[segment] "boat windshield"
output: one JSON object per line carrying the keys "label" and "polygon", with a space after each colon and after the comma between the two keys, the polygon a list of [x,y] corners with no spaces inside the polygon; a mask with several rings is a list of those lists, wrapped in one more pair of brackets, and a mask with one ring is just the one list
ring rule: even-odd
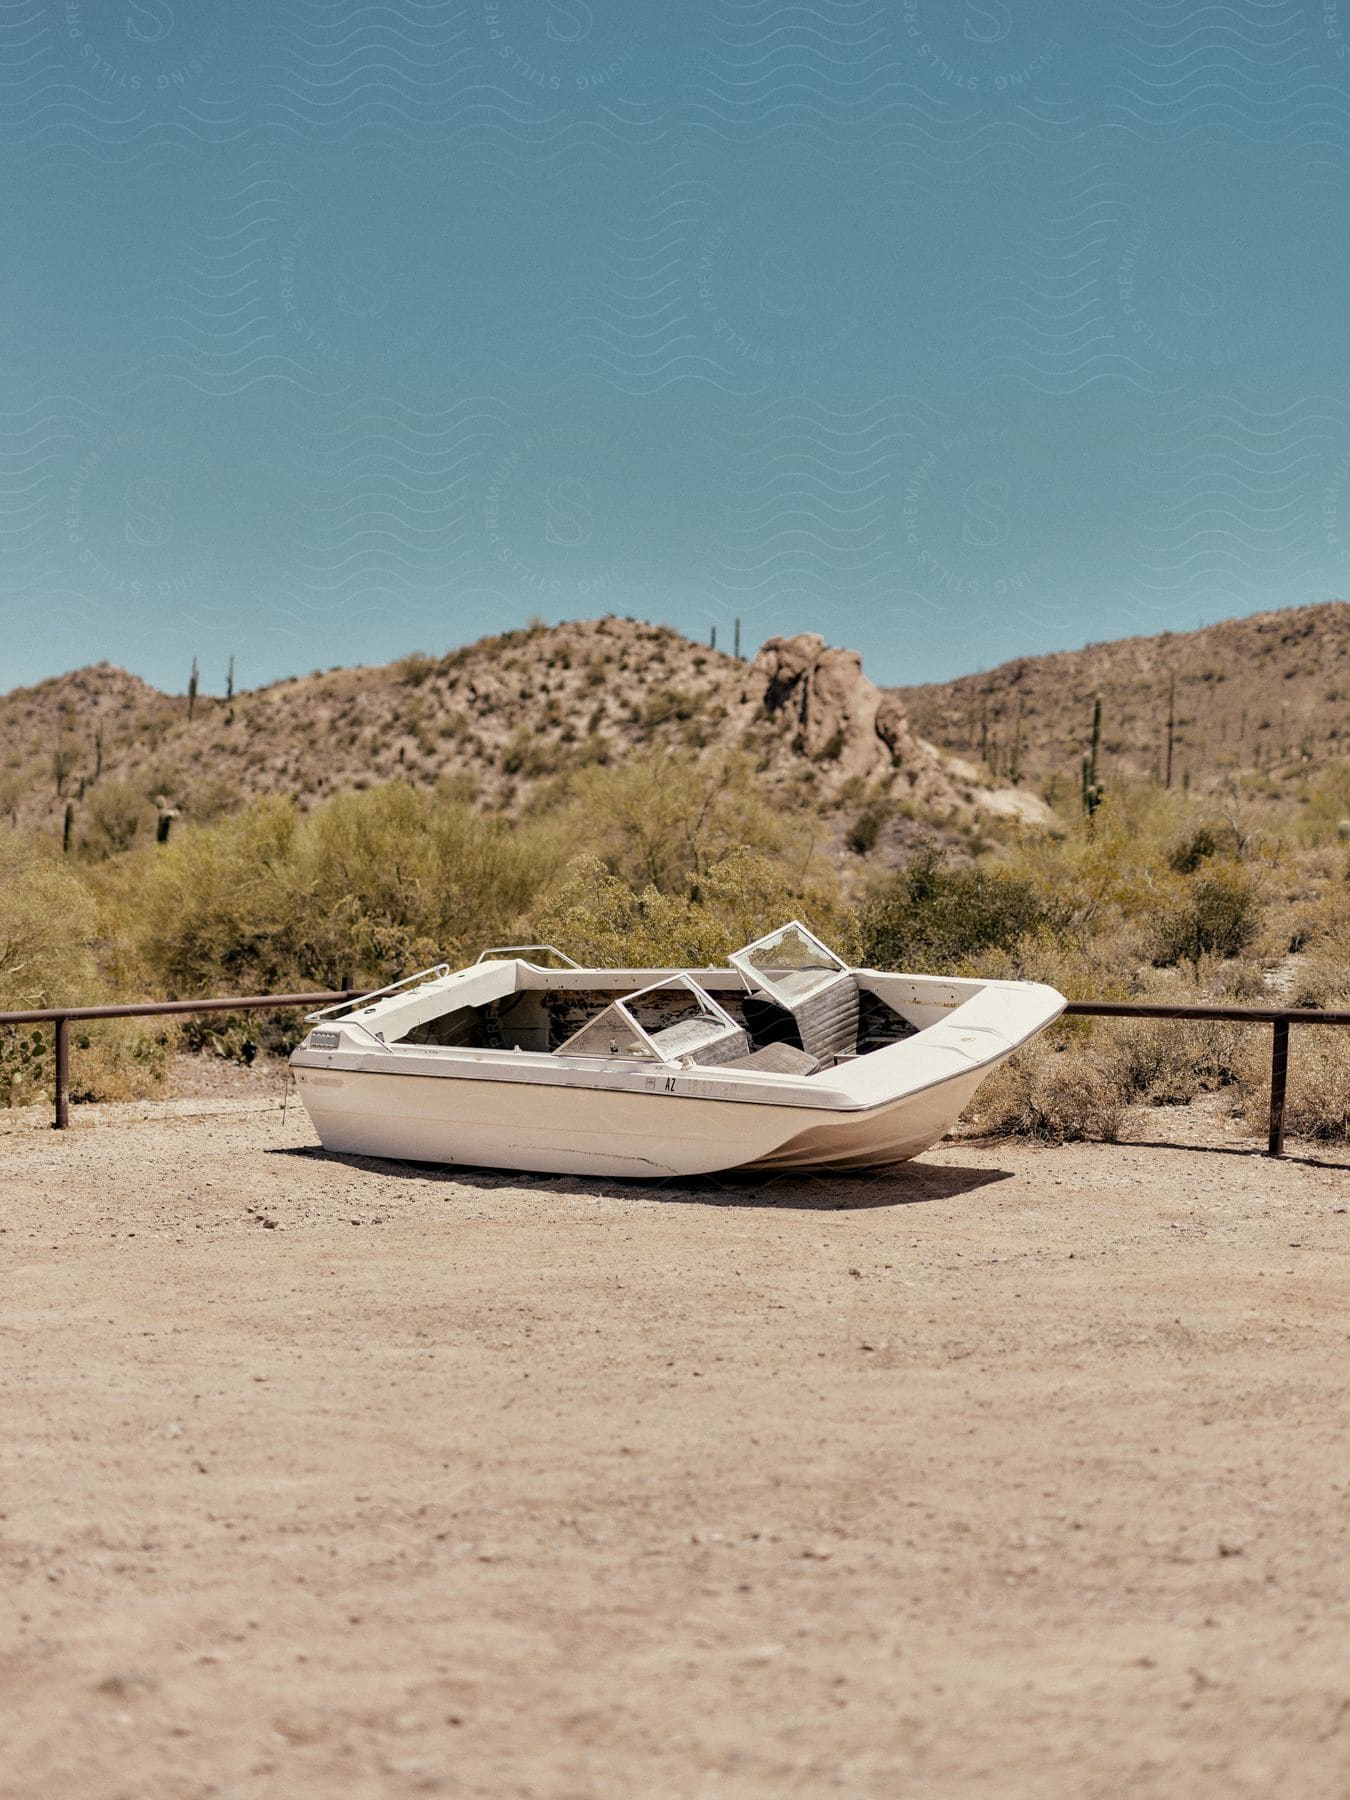
{"label": "boat windshield", "polygon": [[702,1061],[719,1047],[733,1051],[740,1047],[745,1033],[706,991],[685,974],[664,979],[606,1007],[560,1045],[555,1054],[565,1056],[610,1057],[675,1064],[686,1058]]}
{"label": "boat windshield", "polygon": [[659,1059],[649,1039],[621,1002],[615,1002],[607,1007],[560,1045],[555,1054],[569,1056],[620,1057],[631,1059],[655,1061]]}
{"label": "boat windshield", "polygon": [[794,921],[732,954],[728,959],[753,988],[757,987],[789,1009],[823,988],[847,971],[847,965],[800,924]]}

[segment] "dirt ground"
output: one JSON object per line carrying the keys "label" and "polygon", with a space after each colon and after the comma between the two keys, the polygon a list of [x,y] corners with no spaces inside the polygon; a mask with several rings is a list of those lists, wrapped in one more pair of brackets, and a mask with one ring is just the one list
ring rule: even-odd
{"label": "dirt ground", "polygon": [[1331,1154],[1273,1165],[1202,1117],[1151,1115],[1135,1133],[1207,1136],[1212,1148],[949,1145],[887,1178],[643,1186],[325,1160],[295,1103],[282,1123],[277,1081],[263,1071],[245,1094],[82,1110],[63,1139],[34,1112],[0,1124],[0,1470],[0,1793],[8,1800],[347,1800],[423,1794],[589,1800],[717,1796],[1244,1797],[1343,1800],[1350,1788],[1350,1169]]}

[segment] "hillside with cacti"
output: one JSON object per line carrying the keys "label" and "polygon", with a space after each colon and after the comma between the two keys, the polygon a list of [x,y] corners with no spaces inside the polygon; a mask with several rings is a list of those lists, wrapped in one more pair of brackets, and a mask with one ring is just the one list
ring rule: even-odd
{"label": "hillside with cacti", "polygon": [[840,833],[859,828],[871,844],[908,818],[945,826],[1001,803],[965,774],[952,778],[935,752],[915,739],[900,701],[866,679],[858,655],[808,635],[768,641],[751,661],[690,641],[669,628],[613,617],[510,632],[438,655],[416,654],[384,666],[337,668],[217,697],[200,692],[195,661],[185,695],[171,696],[108,664],[87,668],[0,697],[0,817],[38,827],[91,854],[114,852],[178,820],[211,821],[262,795],[277,794],[306,806],[399,779],[423,790],[444,782],[479,807],[517,817],[545,789],[638,755],[738,754],[770,793],[818,803],[836,813]]}
{"label": "hillside with cacti", "polygon": [[896,689],[919,736],[979,766],[983,779],[1036,789],[1058,811],[1083,805],[1084,759],[1092,755],[1094,709],[1100,700],[1100,737],[1092,780],[1106,792],[1114,782],[1143,780],[1184,791],[1281,795],[1288,783],[1350,752],[1350,603],[1336,602],[1254,615],[1182,634],[1169,632],[1091,645],[1081,650],[1020,659],[949,682]]}
{"label": "hillside with cacti", "polygon": [[415,654],[386,665],[331,669],[235,692],[233,662],[220,695],[204,692],[194,660],[182,694],[168,694],[106,663],[0,695],[0,818],[36,827],[93,856],[111,854],[184,821],[209,822],[264,794],[281,794],[305,807],[397,779],[425,789],[447,781],[474,805],[516,817],[560,784],[637,755],[740,754],[767,791],[827,814],[840,852],[896,860],[920,826],[967,837],[1000,817],[1043,825],[1094,812],[1114,786],[1139,781],[1200,796],[1275,804],[1350,746],[1350,603],[1329,603],[1016,661],[943,684],[884,691],[867,679],[857,655],[812,636],[769,640],[751,661],[689,640],[670,628],[617,617],[525,628],[436,655]]}

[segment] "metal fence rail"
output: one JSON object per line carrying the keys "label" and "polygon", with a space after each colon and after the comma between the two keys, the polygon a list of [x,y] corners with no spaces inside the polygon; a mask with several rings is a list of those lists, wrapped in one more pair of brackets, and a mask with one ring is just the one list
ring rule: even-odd
{"label": "metal fence rail", "polygon": [[1341,1011],[1252,1006],[1222,1006],[1135,1002],[1078,1001],[1068,1003],[1064,1016],[1127,1017],[1261,1024],[1268,1023],[1273,1026],[1268,1145],[1268,1154],[1274,1158],[1283,1155],[1288,1074],[1290,1026],[1297,1024],[1350,1026],[1350,1011]]}
{"label": "metal fence rail", "polygon": [[[1070,1001],[1065,1010],[1065,1017],[1143,1018],[1272,1025],[1272,1047],[1268,1155],[1283,1155],[1290,1038],[1292,1025],[1350,1026],[1350,1011],[1119,1001]],[[71,1021],[235,1011],[253,1009],[315,1008],[364,997],[365,988],[320,993],[235,997],[0,1012],[0,1025],[52,1024],[55,1032],[55,1129],[66,1129],[69,1123],[69,1025]]]}
{"label": "metal fence rail", "polygon": [[52,1023],[55,1034],[55,1130],[69,1127],[69,1021],[222,1012],[257,1009],[311,1008],[363,997],[365,989],[344,990],[294,995],[231,997],[149,1003],[132,1003],[0,1012],[0,1025]]}

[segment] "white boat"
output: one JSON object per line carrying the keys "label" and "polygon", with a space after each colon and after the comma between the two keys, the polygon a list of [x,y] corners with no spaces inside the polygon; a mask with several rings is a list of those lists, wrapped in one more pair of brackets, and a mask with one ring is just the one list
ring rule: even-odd
{"label": "white boat", "polygon": [[323,1146],[336,1153],[455,1165],[580,1175],[660,1178],[739,1170],[879,1168],[916,1156],[946,1134],[986,1074],[1057,1017],[1067,1002],[1055,989],[1036,983],[950,979],[849,967],[795,921],[731,956],[725,969],[584,969],[550,946],[504,946],[458,972],[443,964],[357,1002],[310,1015],[311,1031],[290,1058],[298,1089]]}

